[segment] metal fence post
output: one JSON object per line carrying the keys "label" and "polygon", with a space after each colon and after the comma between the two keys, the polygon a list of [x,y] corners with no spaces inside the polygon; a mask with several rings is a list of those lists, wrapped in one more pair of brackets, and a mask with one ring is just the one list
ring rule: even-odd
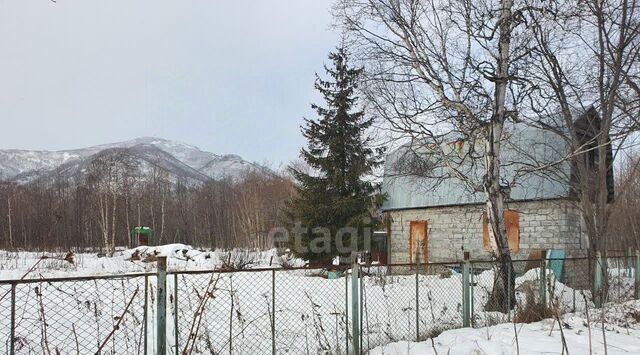
{"label": "metal fence post", "polygon": [[352,255],[352,275],[351,280],[352,302],[352,346],[354,355],[360,355],[360,325],[359,316],[360,318],[359,309],[359,300],[360,300],[358,295],[359,287],[358,283],[359,279],[359,266],[357,256],[354,252]]}
{"label": "metal fence post", "polygon": [[474,290],[475,286],[474,273],[474,268],[473,263],[470,262],[470,305],[471,323],[471,327],[475,327],[475,320],[474,313],[475,315],[474,305],[475,301],[474,300]]}
{"label": "metal fence post", "polygon": [[174,274],[174,326],[175,348],[175,354],[179,354],[179,335],[178,312],[178,273]]}
{"label": "metal fence post", "polygon": [[601,254],[597,250],[595,259],[594,278],[594,303],[597,308],[600,308],[602,299],[601,290],[602,292],[602,259]]}
{"label": "metal fence post", "polygon": [[360,346],[359,348],[362,353],[363,346],[363,342],[364,338],[363,331],[364,312],[363,308],[364,304],[364,297],[363,299],[364,291],[364,277],[360,272],[358,276],[359,291],[358,295],[359,299],[359,313],[358,311],[359,327],[360,332],[359,334]]}
{"label": "metal fence post", "polygon": [[275,270],[272,270],[272,317],[271,321],[272,345],[272,355],[276,354],[275,328],[275,315],[276,317],[275,310],[275,294],[276,296],[275,287]]}
{"label": "metal fence post", "polygon": [[166,282],[167,260],[167,256],[157,256],[157,314],[156,325],[156,355],[166,355]]}
{"label": "metal fence post", "polygon": [[143,313],[144,323],[143,327],[144,337],[144,355],[148,355],[148,330],[147,332],[148,326],[148,276],[143,277],[145,281],[144,288],[144,308]]}
{"label": "metal fence post", "polygon": [[511,322],[512,298],[512,274],[513,264],[511,260],[508,270],[508,288],[507,297],[508,309],[507,307],[508,315],[508,321]]}
{"label": "metal fence post", "polygon": [[541,260],[540,271],[540,286],[539,284],[540,299],[542,303],[546,308],[547,304],[547,278],[546,255],[547,254],[543,255],[543,259]]}
{"label": "metal fence post", "polygon": [[571,273],[571,277],[572,297],[572,312],[576,312],[576,289],[575,284],[576,286],[575,275],[575,271]]}
{"label": "metal fence post", "polygon": [[11,283],[11,319],[10,340],[9,338],[10,346],[10,354],[13,355],[15,354],[15,331],[16,327],[15,320],[16,307],[15,303],[16,293],[16,283]]}
{"label": "metal fence post", "polygon": [[640,251],[636,250],[635,253],[634,274],[635,285],[634,290],[634,298],[636,299],[640,299]]}
{"label": "metal fence post", "polygon": [[463,327],[470,327],[470,286],[469,277],[470,273],[469,252],[464,252],[464,260],[461,264],[462,274],[462,280],[463,312]]}
{"label": "metal fence post", "polygon": [[347,355],[349,352],[349,320],[348,322],[349,314],[349,307],[348,292],[349,280],[347,271],[346,270],[344,275],[345,277],[345,329],[346,351]]}
{"label": "metal fence post", "polygon": [[620,264],[620,260],[618,257],[616,260],[617,277],[618,293],[617,291],[618,299],[617,301],[620,302],[621,298],[621,283],[622,285],[621,276],[621,271],[620,273],[621,268]]}
{"label": "metal fence post", "polygon": [[415,301],[416,317],[415,322],[416,320],[416,342],[419,342],[420,337],[419,328],[419,274],[420,262],[420,258],[419,247],[416,253],[416,262],[415,285]]}

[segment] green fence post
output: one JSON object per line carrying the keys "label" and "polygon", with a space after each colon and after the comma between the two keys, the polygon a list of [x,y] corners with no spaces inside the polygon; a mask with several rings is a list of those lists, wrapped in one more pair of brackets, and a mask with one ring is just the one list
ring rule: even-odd
{"label": "green fence post", "polygon": [[144,355],[148,355],[148,330],[147,332],[148,324],[148,276],[145,275],[144,280],[144,305],[143,316],[144,322],[143,326],[144,340]]}
{"label": "green fence post", "polygon": [[[622,296],[621,293],[621,282],[622,284],[621,277],[621,270],[620,259],[618,258],[616,258],[617,279],[618,291],[617,293],[618,297],[618,302],[620,302]],[[608,273],[607,276],[608,278]]]}
{"label": "green fence post", "polygon": [[348,292],[349,280],[347,271],[346,270],[344,275],[345,279],[345,328],[346,350],[347,355],[349,352],[349,320],[348,322],[349,314],[349,305]]}
{"label": "green fence post", "polygon": [[461,264],[462,274],[462,285],[463,307],[463,327],[470,327],[470,286],[469,277],[470,273],[469,252],[464,252],[464,260]]}
{"label": "green fence post", "polygon": [[352,255],[352,273],[351,278],[352,302],[352,346],[354,355],[360,355],[360,325],[359,316],[360,318],[359,309],[359,300],[360,300],[358,295],[359,291],[359,266],[356,252],[354,253]]}
{"label": "green fence post", "polygon": [[473,263],[470,263],[470,305],[471,323],[471,327],[475,327],[475,320],[474,313],[475,315],[474,304],[475,303],[474,296],[475,283],[474,276],[474,268]]}
{"label": "green fence post", "polygon": [[512,274],[513,264],[511,260],[508,269],[508,290],[507,297],[508,309],[507,307],[508,315],[508,321],[511,322],[511,318],[512,302],[511,303],[512,295]]}
{"label": "green fence post", "polygon": [[359,328],[360,332],[359,336],[360,342],[360,346],[359,348],[361,353],[362,353],[364,337],[363,330],[364,313],[363,309],[364,301],[363,294],[364,296],[364,278],[363,274],[359,272],[359,291],[358,295],[359,299],[359,313],[358,311],[359,319]]}
{"label": "green fence post", "polygon": [[157,301],[156,305],[157,310],[156,329],[156,355],[166,355],[166,288],[167,256],[157,256]]}
{"label": "green fence post", "polygon": [[178,273],[174,274],[174,326],[175,348],[175,354],[179,354],[179,335],[178,312]]}
{"label": "green fence post", "polygon": [[545,255],[544,253],[542,261],[541,259],[540,272],[540,283],[539,287],[540,297],[541,302],[543,303],[546,308],[547,304],[547,277],[546,266],[547,262],[546,257],[546,253]]}
{"label": "green fence post", "polygon": [[15,330],[16,326],[15,322],[16,304],[15,306],[16,296],[16,284],[14,281],[11,285],[11,319],[10,340],[9,338],[10,346],[10,354],[13,355],[15,354]]}
{"label": "green fence post", "polygon": [[272,317],[271,322],[272,322],[271,326],[272,338],[272,355],[276,355],[275,323],[275,291],[275,270],[272,270]]}
{"label": "green fence post", "polygon": [[634,286],[634,298],[636,299],[640,299],[640,251],[636,250],[635,253],[634,274],[634,281],[635,279]]}
{"label": "green fence post", "polygon": [[594,303],[597,308],[600,308],[602,304],[602,297],[601,293],[602,289],[602,259],[600,251],[596,251],[595,261],[594,274]]}

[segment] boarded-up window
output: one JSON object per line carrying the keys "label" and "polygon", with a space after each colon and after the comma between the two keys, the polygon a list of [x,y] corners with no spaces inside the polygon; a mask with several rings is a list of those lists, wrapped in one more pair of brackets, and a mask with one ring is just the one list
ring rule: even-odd
{"label": "boarded-up window", "polygon": [[[508,240],[509,247],[512,252],[519,252],[519,212],[516,210],[504,210],[504,217]],[[483,245],[485,250],[491,250],[489,235],[489,231],[488,220],[486,212],[483,212]]]}
{"label": "boarded-up window", "polygon": [[410,221],[409,246],[409,252],[410,262],[412,263],[416,262],[416,256],[419,250],[419,257],[420,263],[424,263],[428,262],[428,225],[427,221]]}

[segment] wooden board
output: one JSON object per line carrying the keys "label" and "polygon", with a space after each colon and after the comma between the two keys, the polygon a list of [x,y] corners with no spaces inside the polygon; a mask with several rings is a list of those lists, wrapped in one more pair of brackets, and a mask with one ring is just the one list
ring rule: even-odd
{"label": "wooden board", "polygon": [[416,254],[419,248],[419,253],[420,263],[428,263],[428,221],[410,221],[409,246],[409,256],[411,264],[416,262]]}
{"label": "wooden board", "polygon": [[519,212],[515,210],[504,210],[504,216],[505,224],[507,232],[509,248],[511,252],[519,252],[519,238],[520,240],[519,231]]}
{"label": "wooden board", "polygon": [[546,257],[546,250],[538,249],[532,249],[529,253],[526,264],[525,268],[525,272],[530,270],[532,269],[539,268],[541,264],[538,260],[543,259]]}
{"label": "wooden board", "polygon": [[[505,210],[504,213],[505,226],[507,231],[508,242],[511,252],[519,252],[519,212],[516,210]],[[483,246],[485,250],[489,251],[491,250],[489,232],[488,219],[485,211],[482,218],[483,224]]]}

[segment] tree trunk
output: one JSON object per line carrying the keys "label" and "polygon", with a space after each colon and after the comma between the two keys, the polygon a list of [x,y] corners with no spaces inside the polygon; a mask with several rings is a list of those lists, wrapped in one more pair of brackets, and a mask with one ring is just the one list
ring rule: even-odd
{"label": "tree trunk", "polygon": [[[509,55],[511,32],[512,0],[501,0],[501,16],[499,26],[498,60],[496,69],[494,110],[490,124],[487,128],[485,146],[485,165],[486,169],[484,190],[487,198],[486,202],[490,239],[497,263],[495,273],[493,289],[484,310],[493,311],[509,312],[508,304],[514,305],[515,301],[512,290],[514,285],[513,268],[507,237],[506,227],[504,221],[504,212],[503,193],[500,183],[500,154],[503,129],[506,116],[506,97],[509,73]],[[512,302],[506,302],[510,296]]]}
{"label": "tree trunk", "polygon": [[508,291],[514,289],[514,272],[508,243],[506,227],[504,221],[504,206],[503,195],[499,180],[500,172],[500,161],[499,157],[500,147],[500,138],[502,131],[502,124],[495,124],[489,129],[493,132],[489,135],[491,139],[487,140],[485,153],[486,171],[485,192],[487,200],[486,205],[488,220],[490,243],[497,263],[494,269],[494,286],[484,310],[493,311],[508,312],[508,298],[511,297],[511,306],[515,305],[514,293]]}
{"label": "tree trunk", "polygon": [[115,251],[115,243],[116,227],[116,223],[117,201],[117,196],[115,192],[112,195],[113,203],[112,207],[111,216],[111,221],[110,242],[110,246],[109,255],[112,256]]}
{"label": "tree trunk", "polygon": [[105,249],[105,254],[109,254],[110,250],[109,239],[109,234],[108,230],[109,226],[109,217],[108,196],[102,193],[99,193],[99,203],[100,217],[98,221],[100,226],[103,241],[103,245]]}
{"label": "tree trunk", "polygon": [[125,209],[126,225],[126,229],[128,245],[126,245],[130,248],[133,247],[133,243],[131,234],[130,219],[130,200],[128,192],[125,196]]}
{"label": "tree trunk", "polygon": [[161,229],[160,236],[158,244],[161,244],[165,241],[163,240],[165,225],[165,191],[163,187],[162,191],[161,210]]}
{"label": "tree trunk", "polygon": [[8,236],[9,248],[13,250],[13,244],[12,223],[12,210],[11,199],[10,194],[7,198],[8,212]]}

